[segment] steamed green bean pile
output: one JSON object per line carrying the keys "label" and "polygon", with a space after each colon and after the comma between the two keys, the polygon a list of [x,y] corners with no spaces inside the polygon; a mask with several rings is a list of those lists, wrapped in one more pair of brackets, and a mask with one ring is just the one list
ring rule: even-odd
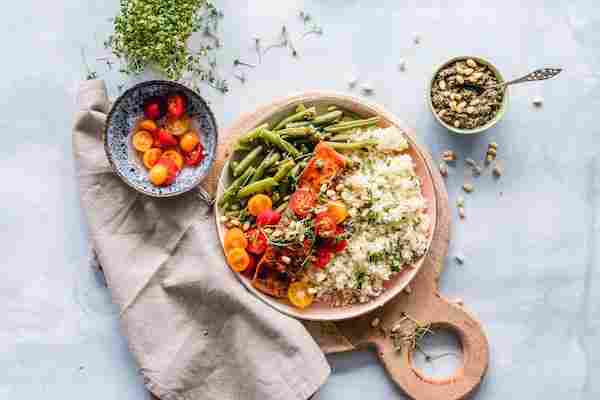
{"label": "steamed green bean pile", "polygon": [[352,113],[330,106],[321,110],[314,106],[307,107],[301,103],[291,115],[284,117],[271,128],[265,123],[244,134],[238,139],[233,148],[234,154],[229,164],[229,172],[233,179],[219,201],[219,206],[226,210],[234,211],[243,209],[249,197],[257,193],[270,192],[275,207],[284,207],[290,195],[295,191],[298,180],[311,157],[315,146],[321,141],[326,141],[333,149],[344,150],[360,149],[373,145],[371,141],[353,142],[352,135],[355,131],[372,128],[378,123],[379,117],[362,119]]}

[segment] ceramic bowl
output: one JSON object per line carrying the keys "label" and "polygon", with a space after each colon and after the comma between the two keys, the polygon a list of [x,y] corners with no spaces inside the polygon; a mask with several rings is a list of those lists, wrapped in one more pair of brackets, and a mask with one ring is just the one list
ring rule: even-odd
{"label": "ceramic bowl", "polygon": [[[108,115],[104,135],[104,141],[105,151],[111,166],[117,174],[128,185],[141,193],[155,197],[169,197],[185,193],[198,185],[208,173],[215,159],[217,144],[217,125],[212,112],[205,101],[197,93],[178,83],[166,81],[147,81],[134,86],[123,93],[113,105]],[[193,129],[198,132],[206,153],[204,160],[198,165],[194,167],[185,166],[171,185],[160,187],[154,185],[149,181],[148,170],[143,166],[141,154],[134,149],[132,142],[132,138],[136,124],[143,118],[143,105],[150,99],[154,97],[165,97],[175,92],[184,95],[187,100],[187,115],[191,117]]]}
{"label": "ceramic bowl", "polygon": [[477,56],[462,56],[458,57],[455,57],[445,62],[436,68],[429,83],[427,94],[427,99],[429,107],[435,118],[440,124],[452,132],[459,134],[475,134],[480,133],[494,126],[504,115],[506,111],[508,103],[508,88],[504,88],[504,94],[501,108],[496,114],[494,118],[484,125],[480,127],[472,129],[464,129],[456,128],[442,120],[436,113],[432,103],[431,93],[432,91],[432,86],[438,73],[449,65],[457,61],[472,59],[478,63],[487,66],[495,75],[499,82],[504,82],[504,78],[496,67],[489,61]]}
{"label": "ceramic bowl", "polygon": [[[425,153],[417,144],[413,136],[414,131],[382,107],[358,98],[341,94],[324,92],[310,92],[286,98],[262,107],[253,113],[243,117],[228,130],[230,144],[234,143],[236,137],[266,122],[272,125],[291,113],[301,103],[309,107],[313,105],[322,110],[331,104],[364,118],[379,115],[381,120],[379,125],[383,127],[394,125],[406,133],[410,146],[408,152],[414,160],[416,173],[422,182],[422,193],[428,204],[427,213],[431,222],[431,228],[427,245],[429,251],[436,223],[437,207],[432,175]],[[232,271],[245,287],[259,298],[276,309],[288,315],[304,320],[331,321],[353,318],[377,309],[400,293],[418,273],[426,256],[426,254],[412,265],[402,270],[385,283],[385,291],[378,297],[366,303],[335,307],[322,302],[315,302],[306,309],[295,308],[289,301],[268,296],[255,288],[250,279],[241,274]],[[229,164],[233,159],[224,156],[231,152],[224,151],[223,156],[224,163],[218,184],[217,199],[221,198],[224,190],[232,181],[229,171]],[[219,221],[224,211],[217,206],[215,214],[219,238],[223,246],[226,229]]]}

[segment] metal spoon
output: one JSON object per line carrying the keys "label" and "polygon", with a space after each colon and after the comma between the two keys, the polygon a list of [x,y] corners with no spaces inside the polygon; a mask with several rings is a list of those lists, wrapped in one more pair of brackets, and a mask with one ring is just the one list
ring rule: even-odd
{"label": "metal spoon", "polygon": [[509,85],[525,82],[530,82],[535,81],[546,80],[554,77],[559,74],[563,70],[560,68],[543,68],[534,71],[524,76],[510,81],[499,83],[485,87],[478,84],[472,83],[466,83],[461,86],[465,88],[476,91],[479,95],[488,90],[498,87],[504,88]]}

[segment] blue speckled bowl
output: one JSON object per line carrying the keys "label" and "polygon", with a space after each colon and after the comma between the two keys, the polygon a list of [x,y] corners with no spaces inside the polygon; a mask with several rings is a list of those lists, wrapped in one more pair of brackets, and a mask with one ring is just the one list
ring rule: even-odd
{"label": "blue speckled bowl", "polygon": [[[196,187],[208,173],[215,159],[217,144],[217,125],[212,112],[204,100],[196,93],[183,85],[173,82],[156,80],[144,82],[134,86],[126,91],[117,99],[108,115],[104,135],[104,144],[107,157],[115,172],[130,186],[141,193],[155,197],[169,197],[184,193]],[[163,187],[154,186],[149,180],[147,169],[143,165],[141,155],[133,148],[132,141],[133,131],[137,122],[143,117],[143,107],[146,101],[153,97],[165,97],[175,92],[185,95],[187,99],[187,114],[191,116],[193,125],[198,131],[206,153],[205,159],[196,167],[185,166],[171,185]]]}

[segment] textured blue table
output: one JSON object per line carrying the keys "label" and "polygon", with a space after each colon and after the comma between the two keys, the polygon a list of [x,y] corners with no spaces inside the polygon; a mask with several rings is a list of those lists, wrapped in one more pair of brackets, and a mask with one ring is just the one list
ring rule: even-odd
{"label": "textured blue table", "polygon": [[[259,67],[249,71],[245,86],[230,76],[231,93],[223,96],[207,88],[203,93],[211,102],[221,127],[230,124],[238,115],[284,94],[313,88],[348,91],[344,76],[352,73],[375,88],[373,98],[417,128],[420,140],[434,154],[451,147],[463,157],[481,158],[489,141],[496,140],[507,171],[497,183],[488,174],[475,180],[475,193],[466,197],[467,221],[454,223],[451,254],[464,253],[465,264],[459,267],[449,258],[440,286],[447,297],[460,297],[485,325],[491,347],[491,365],[478,399],[534,398],[592,400],[600,397],[600,355],[600,306],[598,210],[600,206],[600,159],[595,159],[600,143],[599,113],[600,11],[591,0],[575,2],[506,0],[502,2],[382,1],[377,7],[356,1],[222,1],[226,16],[223,22],[224,50],[219,57],[227,75],[234,57],[253,60],[252,37],[274,38],[284,22],[295,36],[302,30],[297,15],[300,8],[312,13],[326,31],[322,38],[310,37],[296,43],[301,57],[294,59],[278,48],[270,52]],[[0,398],[29,399],[39,396],[70,399],[146,399],[147,395],[119,330],[117,315],[99,276],[87,267],[87,240],[76,189],[70,132],[77,82],[86,74],[81,60],[81,46],[86,48],[88,61],[109,83],[114,95],[120,79],[94,59],[103,53],[102,42],[112,27],[107,20],[117,11],[118,1],[57,0],[50,2],[23,0],[5,4],[0,36],[3,49],[0,120],[2,143],[0,150],[0,249],[3,271],[0,287]],[[470,138],[452,137],[436,124],[426,106],[425,90],[434,65],[459,54],[475,54],[492,59],[508,78],[541,66],[564,66],[565,72],[552,82],[513,87],[506,119],[484,135]],[[334,372],[321,394],[321,399],[402,398],[368,352],[330,356]],[[453,203],[466,174],[460,162],[447,181]],[[543,108],[535,109],[530,101],[538,94],[544,98]],[[412,36],[418,31],[422,42],[415,47]],[[396,68],[400,59],[406,60],[406,72]]]}

